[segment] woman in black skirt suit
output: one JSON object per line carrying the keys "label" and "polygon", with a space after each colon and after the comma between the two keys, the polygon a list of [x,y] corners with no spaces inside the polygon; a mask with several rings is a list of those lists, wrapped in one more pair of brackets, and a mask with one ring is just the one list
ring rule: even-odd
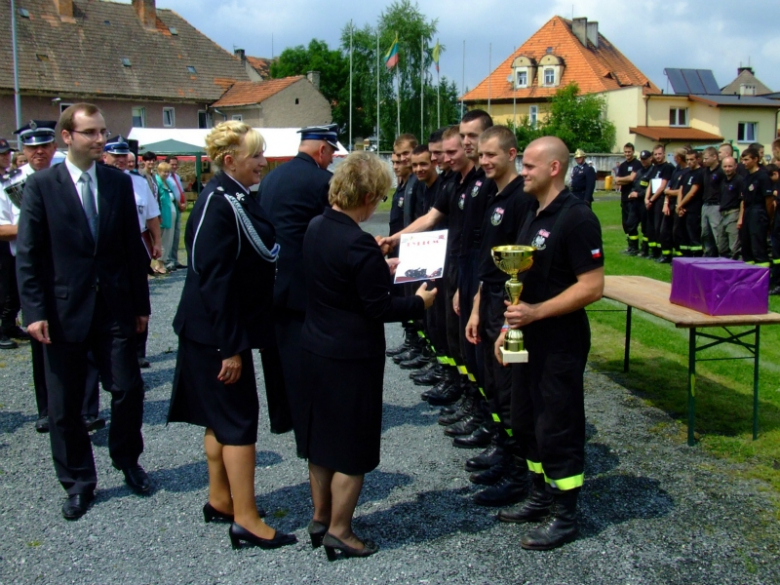
{"label": "woman in black skirt suit", "polygon": [[274,548],[296,542],[295,536],[278,532],[264,523],[257,511],[254,488],[255,452],[259,408],[252,356],[252,348],[262,349],[272,341],[273,331],[270,314],[278,248],[275,244],[273,226],[264,216],[255,193],[250,192],[249,187],[260,182],[261,171],[268,164],[263,156],[263,137],[244,123],[232,121],[219,124],[206,138],[207,152],[213,164],[222,169],[207,185],[195,204],[186,226],[185,241],[189,260],[186,280],[173,326],[179,337],[179,348],[168,422],[185,422],[205,427],[204,443],[209,473],[209,498],[203,510],[205,520],[231,521],[229,536],[235,549],[242,541],[266,548]]}
{"label": "woman in black skirt suit", "polygon": [[412,297],[391,296],[391,271],[374,238],[359,227],[359,223],[370,218],[390,187],[391,179],[387,166],[371,153],[358,152],[350,155],[336,169],[330,184],[329,201],[332,207],[310,222],[303,244],[308,302],[301,338],[302,366],[307,373],[309,394],[299,407],[304,421],[303,454],[308,459],[314,515],[309,527],[313,545],[324,544],[330,560],[336,557],[336,549],[349,556],[367,556],[379,549],[369,541],[363,542],[352,532],[351,523],[365,474],[379,465],[385,347],[384,323],[419,318],[433,302],[437,290],[428,291],[424,283]]}

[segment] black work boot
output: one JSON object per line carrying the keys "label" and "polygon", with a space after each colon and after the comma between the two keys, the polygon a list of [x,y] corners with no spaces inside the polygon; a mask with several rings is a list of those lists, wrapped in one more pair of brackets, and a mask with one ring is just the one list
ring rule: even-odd
{"label": "black work boot", "polygon": [[441,392],[433,393],[433,392],[428,396],[427,401],[431,406],[440,406],[452,404],[458,401],[462,394],[462,390],[460,386],[453,383],[446,387]]}
{"label": "black work boot", "polygon": [[524,466],[520,467],[514,459],[507,457],[507,461],[506,472],[498,482],[482,491],[475,494],[473,500],[475,504],[483,506],[490,506],[501,507],[511,505],[520,501],[528,495],[529,487],[528,469]]}
{"label": "black work boot", "polygon": [[[453,412],[446,414],[441,414],[438,419],[438,423],[443,426],[449,426],[461,420],[471,413],[475,407],[474,400],[470,395],[464,394],[458,403],[456,403],[456,407]],[[446,409],[442,409],[443,412]]]}
{"label": "black work boot", "polygon": [[413,359],[417,357],[421,354],[421,348],[417,345],[411,345],[410,348],[403,352],[394,356],[392,359],[396,364]]}
{"label": "black work boot", "polygon": [[[473,397],[475,396],[471,389],[468,379],[457,371],[457,366],[455,366],[454,370],[457,374],[456,379],[458,384],[463,391],[463,397],[469,396]],[[459,408],[461,404],[456,404],[443,407],[440,411],[440,415],[449,415],[455,413]]]}
{"label": "black work boot", "polygon": [[438,363],[433,363],[432,367],[425,368],[416,374],[411,375],[415,385],[422,386],[433,386],[442,380],[446,378],[447,373],[446,370],[446,366]]}
{"label": "black work boot", "polygon": [[[456,436],[453,441],[453,446],[461,448],[485,448],[493,441],[495,434],[495,430],[492,424],[483,424],[467,435]],[[453,425],[446,430],[452,429]]]}
{"label": "black work boot", "polygon": [[570,490],[564,491],[555,490],[552,494],[554,501],[551,511],[550,519],[542,525],[521,536],[521,548],[533,550],[551,550],[576,539],[578,532],[577,517],[577,501],[579,488]]}
{"label": "black work boot", "polygon": [[486,449],[477,455],[467,460],[465,467],[466,472],[474,472],[488,470],[502,460],[504,453],[503,448],[494,440]]}
{"label": "black work boot", "polygon": [[479,410],[475,409],[459,421],[447,427],[444,431],[446,435],[453,437],[469,436],[476,430],[481,427],[484,420],[484,418]]}
{"label": "black work boot", "polygon": [[638,240],[629,238],[627,240],[627,248],[621,253],[631,256],[635,256],[639,253],[638,244]]}
{"label": "black work boot", "polygon": [[405,333],[404,340],[402,344],[394,348],[387,349],[385,353],[389,357],[393,357],[400,354],[405,352],[412,348],[416,339],[416,335],[413,337],[411,332],[406,328]]}
{"label": "black work boot", "polygon": [[401,369],[419,369],[429,364],[432,358],[432,355],[430,351],[427,347],[423,347],[418,355],[408,360],[400,361],[399,365]]}
{"label": "black work boot", "polygon": [[509,462],[510,456],[504,452],[502,457],[493,465],[487,469],[471,473],[468,480],[474,484],[490,486],[495,484],[504,477],[505,477],[509,470],[510,460]]}
{"label": "black work boot", "polygon": [[647,239],[643,239],[642,241],[640,250],[637,255],[641,257],[645,257],[649,256],[649,243]]}
{"label": "black work boot", "polygon": [[530,496],[524,501],[519,509],[514,511],[503,510],[498,513],[498,520],[503,522],[522,523],[539,521],[548,516],[553,505],[554,500],[552,493],[548,491],[543,474],[538,474],[534,473],[532,476],[532,490]]}
{"label": "black work boot", "polygon": [[431,395],[435,395],[442,394],[444,390],[455,383],[451,379],[445,378],[427,390],[421,393],[421,398],[427,402]]}

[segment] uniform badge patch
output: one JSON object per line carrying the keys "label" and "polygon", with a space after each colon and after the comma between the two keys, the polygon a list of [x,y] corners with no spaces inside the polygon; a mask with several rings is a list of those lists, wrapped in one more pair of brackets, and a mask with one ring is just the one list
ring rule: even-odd
{"label": "uniform badge patch", "polygon": [[397,205],[398,208],[403,208],[404,198],[405,197],[399,197]]}
{"label": "uniform badge patch", "polygon": [[462,210],[464,209],[466,194],[464,193],[462,193],[459,199],[458,204],[459,209]]}
{"label": "uniform badge patch", "polygon": [[532,240],[531,245],[538,250],[544,250],[546,247],[546,241],[549,237],[551,233],[546,230],[540,229]]}
{"label": "uniform badge patch", "polygon": [[480,181],[476,181],[474,186],[471,191],[471,197],[475,197],[478,195],[480,187],[482,186],[482,182]]}
{"label": "uniform badge patch", "polygon": [[753,191],[754,190],[754,186],[755,185],[751,184],[748,189],[749,191]]}
{"label": "uniform badge patch", "polygon": [[502,207],[497,207],[491,217],[491,221],[492,225],[497,226],[502,222],[505,211]]}

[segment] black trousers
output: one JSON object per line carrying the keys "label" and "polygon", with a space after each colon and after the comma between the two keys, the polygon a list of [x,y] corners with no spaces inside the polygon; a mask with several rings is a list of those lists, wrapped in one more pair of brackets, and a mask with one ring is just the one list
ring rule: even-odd
{"label": "black trousers", "polygon": [[649,209],[645,208],[646,219],[644,224],[648,227],[645,233],[650,248],[654,255],[659,255],[661,248],[661,231],[663,219],[663,199],[659,198],[654,201]]}
{"label": "black trousers", "polygon": [[288,308],[276,308],[275,328],[278,350],[284,382],[284,386],[288,401],[296,440],[297,451],[300,457],[305,447],[301,442],[304,422],[302,417],[304,410],[301,405],[305,402],[305,389],[306,379],[301,367],[301,352],[300,343],[301,333],[306,313]]}
{"label": "black trousers", "polygon": [[[35,340],[30,339],[31,347],[33,378],[38,416],[39,418],[48,417],[48,388],[46,382],[44,346]],[[94,357],[90,351],[88,355],[88,368],[84,398],[81,415],[97,417],[99,413],[99,374]]]}
{"label": "black trousers", "polygon": [[703,247],[701,241],[701,208],[695,208],[688,207],[679,222],[677,232],[679,239],[679,247],[684,255],[693,256],[701,256],[703,252]]}
{"label": "black trousers", "polygon": [[519,453],[527,459],[529,469],[535,473],[543,473],[552,487],[563,490],[580,488],[583,482],[585,442],[584,386],[583,377],[590,345],[590,335],[586,316],[584,320],[584,327],[573,327],[569,333],[579,344],[578,348],[561,351],[526,336],[526,346],[529,352],[529,363],[512,366],[511,424]]}
{"label": "black trousers", "polygon": [[435,351],[436,356],[440,363],[449,363],[448,349],[446,329],[446,291],[447,285],[446,278],[442,277],[434,281],[428,281],[428,289],[437,288],[437,295],[430,310],[426,312],[426,332]]}
{"label": "black trousers", "polygon": [[622,223],[624,232],[628,238],[630,247],[634,247],[638,246],[639,240],[639,231],[638,229],[642,219],[643,200],[638,197],[636,198],[621,200]]}
{"label": "black trousers", "polygon": [[772,287],[780,285],[780,218],[776,214],[770,238],[772,257],[770,273],[770,284]]}
{"label": "black trousers", "polygon": [[761,265],[769,266],[769,260],[767,246],[768,223],[769,224],[767,212],[763,204],[755,204],[744,209],[742,226],[740,230],[740,238],[743,260],[749,262]]}
{"label": "black trousers", "polygon": [[490,403],[491,411],[500,420],[493,420],[507,430],[511,427],[512,368],[501,365],[494,355],[494,345],[500,334],[506,308],[504,301],[506,297],[504,290],[504,285],[483,283],[481,292],[479,312],[480,320],[479,332],[481,339],[484,379],[484,389]]}
{"label": "black trousers", "polygon": [[137,356],[140,359],[146,357],[146,347],[148,339],[148,326],[143,333],[137,335],[137,342],[136,346]]}
{"label": "black trousers", "polygon": [[453,300],[458,288],[458,282],[459,278],[456,261],[452,258],[448,258],[447,263],[449,268],[445,279],[446,283],[445,297],[445,319],[447,346],[450,358],[454,361],[455,365],[460,367],[464,366],[464,361],[461,349],[459,332],[460,328],[460,323],[458,315],[454,312],[453,305]]}
{"label": "black trousers", "polygon": [[16,325],[16,321],[20,308],[20,302],[17,285],[15,265],[15,258],[11,253],[7,242],[0,241],[0,328],[5,331],[9,330]]}
{"label": "black trousers", "polygon": [[672,256],[678,245],[676,238],[675,226],[679,224],[679,217],[676,213],[676,205],[677,201],[676,198],[669,198],[669,215],[662,215],[660,238],[661,251],[664,256]]}
{"label": "black trousers", "polygon": [[79,343],[54,342],[44,346],[45,369],[47,386],[51,445],[55,468],[59,481],[69,495],[94,491],[97,480],[90,439],[82,417],[82,409],[87,382],[89,353],[93,354],[104,388],[111,393],[111,422],[108,439],[109,453],[114,463],[121,468],[137,464],[139,457],[143,451],[143,440],[141,430],[143,414],[143,399],[142,382],[136,354],[136,334],[127,336],[120,329],[102,298],[98,295],[87,339]]}
{"label": "black trousers", "polygon": [[470,251],[467,256],[461,258],[459,262],[459,305],[460,309],[459,322],[459,339],[464,360],[469,373],[473,375],[480,389],[484,387],[482,350],[480,344],[474,345],[468,342],[465,337],[465,331],[473,305],[473,300],[479,286],[477,267],[478,251]]}

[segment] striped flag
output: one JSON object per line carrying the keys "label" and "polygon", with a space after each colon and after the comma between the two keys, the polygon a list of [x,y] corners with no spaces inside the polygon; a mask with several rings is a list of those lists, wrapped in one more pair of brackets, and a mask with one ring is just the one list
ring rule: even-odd
{"label": "striped flag", "polygon": [[437,73],[439,73],[439,65],[440,49],[440,45],[438,39],[437,42],[432,52],[433,62],[434,62]]}
{"label": "striped flag", "polygon": [[393,44],[387,52],[385,56],[385,64],[388,69],[392,69],[397,65],[399,60],[398,49],[398,35],[396,32],[396,36]]}

